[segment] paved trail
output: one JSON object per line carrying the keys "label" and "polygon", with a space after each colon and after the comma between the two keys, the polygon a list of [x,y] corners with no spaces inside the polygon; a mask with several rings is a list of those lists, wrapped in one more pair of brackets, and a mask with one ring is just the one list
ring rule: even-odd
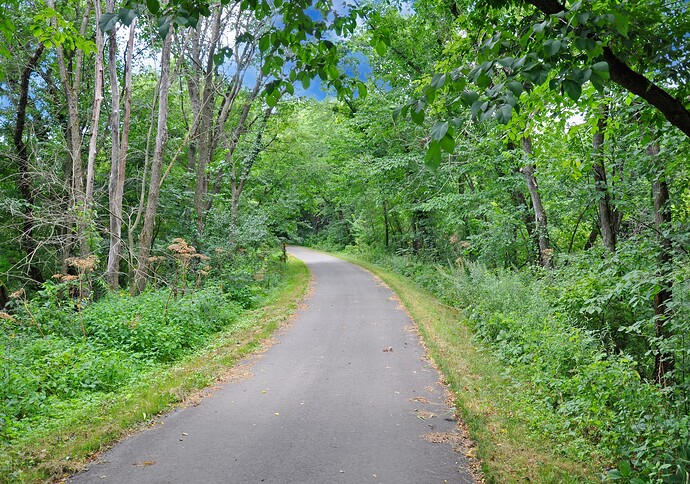
{"label": "paved trail", "polygon": [[463,453],[452,450],[460,444],[446,441],[455,431],[451,410],[444,404],[444,393],[437,373],[428,363],[409,320],[389,291],[364,270],[336,258],[302,248],[290,248],[291,253],[306,262],[314,277],[314,291],[289,327],[276,334],[276,344],[264,354],[253,359],[250,378],[225,385],[197,406],[178,410],[163,418],[161,424],[125,440],[96,460],[88,470],[73,477],[69,482],[166,483],[411,483],[473,483]]}

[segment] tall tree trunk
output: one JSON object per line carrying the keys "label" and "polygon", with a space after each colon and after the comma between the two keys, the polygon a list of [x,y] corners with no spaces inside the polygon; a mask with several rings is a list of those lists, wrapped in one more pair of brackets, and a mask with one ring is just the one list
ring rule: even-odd
{"label": "tall tree trunk", "polygon": [[160,192],[160,183],[162,176],[162,166],[164,151],[167,139],[168,96],[170,87],[170,63],[172,32],[169,32],[163,42],[161,57],[161,70],[159,104],[156,140],[151,166],[151,175],[147,202],[143,225],[139,237],[138,263],[135,277],[136,291],[140,293],[145,289],[148,275],[149,260],[154,231],[154,227]]}
{"label": "tall tree trunk", "polygon": [[[95,34],[95,41],[97,49],[95,60],[94,85],[94,100],[92,109],[91,130],[87,163],[86,183],[85,202],[87,211],[92,208],[93,202],[95,175],[95,159],[98,151],[97,146],[99,130],[99,121],[103,96],[103,84],[104,68],[103,64],[104,48],[104,42],[103,33],[97,28]],[[96,26],[100,22],[101,16],[101,0],[93,0]],[[110,8],[107,12],[112,13],[114,9]]]}
{"label": "tall tree trunk", "polygon": [[35,201],[29,175],[29,159],[26,145],[23,138],[26,119],[26,110],[28,102],[29,82],[31,75],[44,51],[44,44],[39,45],[22,72],[20,83],[20,93],[16,116],[16,123],[13,137],[13,141],[17,153],[19,172],[19,189],[25,202],[23,229],[22,238],[27,260],[27,275],[38,284],[44,282],[41,271],[33,261],[36,249],[36,242],[33,235],[35,227],[33,209]]}
{"label": "tall tree trunk", "polygon": [[[521,212],[522,220],[525,225],[527,233],[528,246],[526,250],[527,252],[527,264],[536,259],[539,260],[539,243],[537,227],[534,212],[531,208],[522,190],[515,186],[511,191],[510,195],[516,209]],[[516,175],[522,171],[519,166],[512,169],[511,175]],[[507,148],[512,152],[516,148],[514,142],[509,142]],[[498,176],[508,176],[508,174],[501,172]]]}
{"label": "tall tree trunk", "polygon": [[[87,255],[89,251],[86,233],[91,215],[86,203],[86,196],[84,188],[84,178],[81,151],[82,140],[79,110],[79,94],[81,87],[81,80],[84,52],[78,48],[74,54],[74,58],[68,61],[63,44],[57,44],[56,50],[60,77],[67,103],[68,119],[68,148],[71,164],[71,188],[72,208],[76,218],[75,223],[78,243],[81,257]],[[90,2],[83,13],[79,32],[81,36],[85,36],[86,30],[90,20]],[[47,5],[53,9],[57,8],[54,0],[47,0]],[[53,18],[53,26],[57,29],[57,18]]]}
{"label": "tall tree trunk", "polygon": [[534,174],[535,166],[531,163],[532,147],[531,137],[524,137],[522,141],[523,149],[527,162],[524,167],[520,170],[525,178],[532,203],[535,217],[539,249],[539,263],[544,267],[551,267],[552,252],[547,228],[547,218],[545,210],[543,206],[536,178]]}
{"label": "tall tree trunk", "polygon": [[111,155],[111,170],[109,184],[109,211],[110,215],[109,226],[109,249],[107,265],[107,281],[112,290],[119,288],[119,272],[120,256],[122,245],[122,206],[131,115],[132,85],[132,53],[135,33],[136,19],[134,19],[130,27],[124,66],[124,113],[122,130],[120,134],[119,95],[117,72],[117,47],[115,29],[111,30],[109,52],[109,68],[113,107],[111,119],[112,150]]}
{"label": "tall tree trunk", "polygon": [[206,172],[214,153],[216,145],[213,126],[213,114],[215,103],[216,86],[214,82],[217,69],[213,58],[220,36],[220,24],[222,8],[218,7],[213,16],[209,49],[207,56],[204,74],[203,93],[201,98],[199,131],[198,157],[196,168],[196,178],[194,202],[197,220],[197,231],[200,236],[203,232],[205,208],[209,182],[208,176]]}
{"label": "tall tree trunk", "polygon": [[599,225],[604,245],[609,252],[614,253],[616,250],[616,225],[614,217],[614,212],[611,207],[609,189],[607,181],[606,171],[602,149],[604,142],[604,131],[606,124],[604,119],[598,120],[597,130],[593,137],[593,174],[595,183],[596,199],[598,209]]}
{"label": "tall tree trunk", "polygon": [[[659,255],[657,261],[657,275],[661,280],[661,288],[654,297],[653,303],[656,320],[655,326],[657,339],[661,344],[670,338],[671,333],[667,326],[672,313],[669,306],[672,298],[672,292],[673,282],[670,276],[671,266],[673,260],[672,251],[672,242],[665,232],[670,229],[671,219],[669,188],[663,168],[659,166],[658,159],[660,148],[658,144],[653,144],[647,147],[646,152],[654,161],[657,173],[652,184],[652,190],[655,220],[655,226],[661,238]],[[674,367],[673,355],[665,352],[663,348],[658,348],[655,357],[655,375],[657,383],[661,386],[667,386],[670,382],[669,373],[673,371]]]}
{"label": "tall tree trunk", "polygon": [[536,221],[534,213],[527,201],[523,191],[516,189],[511,191],[511,198],[516,208],[522,211],[522,220],[525,225],[529,242],[528,255],[528,263],[534,260],[536,254],[539,250],[539,241]]}

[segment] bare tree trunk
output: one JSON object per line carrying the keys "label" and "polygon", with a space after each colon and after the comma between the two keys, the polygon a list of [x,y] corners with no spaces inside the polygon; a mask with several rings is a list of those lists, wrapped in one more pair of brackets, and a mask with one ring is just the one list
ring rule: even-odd
{"label": "bare tree trunk", "polygon": [[109,184],[109,233],[110,239],[107,266],[107,280],[112,290],[116,290],[119,286],[119,268],[122,243],[122,205],[124,189],[126,163],[131,115],[132,81],[132,54],[136,23],[136,18],[130,26],[124,69],[124,115],[122,133],[119,129],[120,120],[119,109],[119,93],[117,73],[117,49],[115,29],[110,33],[109,67],[113,107],[111,121],[112,150],[111,155],[111,170]]}
{"label": "bare tree trunk", "polygon": [[194,201],[197,220],[197,231],[201,236],[204,226],[204,213],[205,201],[208,191],[208,177],[206,171],[214,153],[214,144],[213,113],[215,105],[216,86],[214,84],[216,70],[213,57],[220,37],[220,23],[222,8],[218,7],[214,13],[209,49],[207,56],[204,77],[203,93],[201,98],[199,131],[200,141],[198,148],[198,158],[196,166],[196,180]]}
{"label": "bare tree trunk", "polygon": [[[538,232],[536,229],[536,220],[534,214],[522,190],[516,187],[511,190],[511,198],[516,209],[522,212],[522,220],[525,225],[527,235],[528,245],[526,249],[528,263],[532,262],[534,259],[539,260],[539,247]],[[511,152],[516,148],[514,143],[509,142],[507,147]],[[512,174],[516,174],[521,171],[520,166],[512,168]],[[507,173],[500,173],[499,176],[507,176]]]}
{"label": "bare tree trunk", "polygon": [[613,211],[611,207],[609,189],[607,181],[606,170],[602,148],[604,141],[604,131],[606,123],[604,119],[599,119],[597,129],[593,137],[593,164],[592,166],[595,185],[600,230],[602,237],[603,243],[607,250],[613,254],[616,250],[616,242],[617,237]]}
{"label": "bare tree trunk", "polygon": [[[86,191],[85,196],[87,209],[92,209],[93,200],[95,175],[95,159],[98,151],[97,147],[99,127],[99,121],[103,96],[103,71],[104,41],[102,32],[97,28],[95,34],[95,41],[97,49],[95,60],[94,87],[94,101],[92,111],[91,126],[91,131],[87,163],[86,186]],[[101,18],[101,5],[100,0],[94,0],[95,22],[97,26]],[[108,11],[112,13],[112,9]]]}
{"label": "bare tree trunk", "polygon": [[547,267],[551,267],[552,252],[547,227],[547,219],[545,210],[543,206],[536,178],[534,174],[535,166],[529,161],[532,154],[532,145],[530,137],[524,137],[522,143],[527,162],[524,167],[520,170],[525,178],[532,202],[535,217],[538,236],[539,254],[540,265]]}
{"label": "bare tree trunk", "polygon": [[[87,206],[84,188],[83,169],[81,155],[82,140],[78,101],[81,84],[81,78],[83,63],[83,51],[78,49],[74,54],[74,58],[67,60],[63,44],[58,44],[56,48],[59,72],[67,103],[68,113],[68,145],[72,168],[71,179],[72,201],[72,208],[76,216],[76,226],[77,238],[81,255],[86,256],[89,251],[86,235],[86,230],[89,223],[90,213]],[[90,3],[87,3],[81,19],[80,35],[85,36],[87,26],[90,20]],[[55,0],[47,0],[47,5],[55,10]],[[57,19],[53,17],[53,25],[57,29]]]}
{"label": "bare tree trunk", "polygon": [[[263,82],[263,77],[259,72],[255,87],[251,92],[240,111],[238,120],[229,139],[226,126],[242,88],[245,74],[252,64],[256,50],[256,41],[243,43],[237,46],[232,53],[236,70],[229,83],[218,76],[213,57],[218,47],[221,26],[233,29],[236,36],[250,29],[258,29],[251,17],[242,14],[233,8],[229,10],[218,7],[210,21],[210,34],[205,38],[205,32],[198,27],[191,37],[188,49],[192,60],[188,89],[197,128],[195,128],[188,150],[188,169],[195,171],[194,205],[197,222],[197,231],[200,236],[203,232],[205,215],[212,203],[213,195],[217,193],[224,175],[221,168],[212,186],[208,172],[208,167],[218,147],[222,143],[227,151],[226,164],[232,164],[231,159],[241,137],[247,130],[247,118],[251,105],[258,95]],[[204,52],[201,47],[205,40],[207,48]],[[224,92],[220,92],[221,85],[225,85]]]}
{"label": "bare tree trunk", "polygon": [[201,64],[200,57],[200,27],[198,26],[191,30],[190,46],[189,50],[192,61],[190,71],[187,76],[188,93],[192,109],[193,121],[196,128],[192,130],[191,136],[188,145],[188,159],[187,170],[190,174],[195,172],[198,150],[197,148],[199,144],[198,121],[200,117],[200,89],[199,85],[201,76],[200,71]]}
{"label": "bare tree trunk", "polygon": [[[27,275],[37,283],[45,282],[38,266],[33,263],[36,249],[36,242],[33,235],[34,229],[34,219],[33,208],[35,201],[29,177],[29,159],[26,145],[23,138],[26,119],[26,110],[28,101],[29,83],[30,77],[43,53],[45,47],[41,42],[22,72],[20,83],[20,95],[16,115],[17,119],[13,136],[13,141],[17,153],[19,172],[19,189],[25,201],[24,217],[22,238],[27,260]],[[5,306],[3,302],[1,308]]]}
{"label": "bare tree trunk", "polygon": [[135,220],[131,223],[131,217],[127,228],[128,236],[128,260],[129,272],[130,294],[136,296],[137,289],[135,277],[136,257],[134,240],[134,236],[141,222],[145,207],[146,200],[148,172],[151,164],[150,159],[150,148],[153,135],[154,123],[156,119],[156,111],[161,84],[161,79],[159,79],[154,95],[153,102],[151,108],[151,113],[145,148],[143,172],[141,176],[141,183],[138,204],[137,204]]}
{"label": "bare tree trunk", "polygon": [[163,42],[161,57],[161,74],[156,142],[151,167],[151,175],[148,196],[142,229],[139,238],[138,264],[135,276],[136,291],[140,293],[145,289],[148,274],[149,260],[153,238],[155,220],[160,192],[160,182],[162,175],[162,169],[164,150],[167,139],[168,96],[170,87],[170,63],[172,32],[169,32]]}
{"label": "bare tree trunk", "polygon": [[[671,239],[663,232],[669,229],[672,219],[670,208],[670,200],[668,183],[661,167],[657,167],[658,172],[652,185],[652,189],[655,220],[655,226],[661,237],[660,246],[660,251],[657,261],[657,275],[662,281],[662,287],[654,297],[653,303],[656,320],[656,334],[658,341],[663,342],[671,337],[667,324],[673,312],[669,307],[672,297],[673,282],[670,276],[671,265],[673,260]],[[671,382],[669,374],[674,368],[674,362],[673,355],[666,352],[658,347],[655,356],[655,375],[657,383],[661,386],[668,386]],[[654,165],[659,165],[657,160],[660,150],[659,144],[652,144],[646,148],[646,154],[654,160]]]}

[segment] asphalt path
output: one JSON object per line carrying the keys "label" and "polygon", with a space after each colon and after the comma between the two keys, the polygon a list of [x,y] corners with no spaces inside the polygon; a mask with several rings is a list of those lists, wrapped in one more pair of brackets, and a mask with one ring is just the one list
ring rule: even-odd
{"label": "asphalt path", "polygon": [[156,425],[121,442],[93,462],[87,470],[72,477],[68,482],[167,483],[446,483],[473,483],[463,448],[439,375],[426,358],[414,326],[391,291],[371,274],[337,258],[303,248],[291,248],[289,252],[305,262],[312,273],[313,290],[294,320],[275,335],[275,344],[265,352],[243,363],[252,373],[245,378],[222,385],[198,405],[180,409],[162,417]]}

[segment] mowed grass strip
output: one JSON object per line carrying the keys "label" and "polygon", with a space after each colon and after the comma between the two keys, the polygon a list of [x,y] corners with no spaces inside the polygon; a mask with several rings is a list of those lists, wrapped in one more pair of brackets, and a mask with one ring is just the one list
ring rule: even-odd
{"label": "mowed grass strip", "polygon": [[0,482],[15,482],[28,483],[57,481],[82,469],[90,459],[127,435],[150,424],[153,417],[170,410],[179,404],[195,404],[202,395],[201,391],[213,383],[233,377],[233,366],[242,358],[264,347],[272,333],[290,319],[307,293],[310,277],[307,267],[295,257],[289,257],[283,282],[264,299],[262,307],[246,312],[230,327],[214,336],[211,344],[167,368],[155,370],[141,377],[118,392],[87,402],[77,411],[73,411],[22,441],[16,442],[7,454],[0,456],[11,460],[11,473],[19,469],[18,476],[0,475]]}
{"label": "mowed grass strip", "polygon": [[538,409],[526,408],[532,400],[529,387],[518,385],[505,375],[507,368],[490,355],[490,351],[477,342],[465,321],[461,310],[446,305],[405,277],[383,269],[351,254],[336,253],[338,257],[357,264],[379,277],[396,293],[417,325],[431,357],[441,372],[454,397],[459,418],[465,423],[475,446],[472,452],[479,459],[484,480],[493,483],[535,482],[542,483],[574,483],[599,481],[600,462],[595,459],[585,461],[564,456],[557,452],[558,436],[541,435],[529,428],[528,419],[522,417],[527,412],[536,413]]}

